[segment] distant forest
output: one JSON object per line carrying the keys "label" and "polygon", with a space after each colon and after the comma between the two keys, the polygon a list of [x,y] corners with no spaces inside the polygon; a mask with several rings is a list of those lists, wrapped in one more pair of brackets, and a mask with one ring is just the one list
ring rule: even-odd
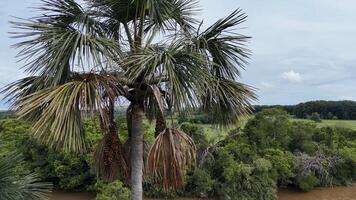
{"label": "distant forest", "polygon": [[[254,106],[254,112],[257,113],[264,109],[269,108],[280,108],[284,110],[297,118],[307,118],[314,113],[319,113],[322,119],[333,119],[352,120],[356,120],[356,101],[323,101],[313,101],[302,103],[295,105],[258,105]],[[14,113],[11,111],[0,111],[0,119],[14,118]],[[121,115],[125,114],[125,106],[115,108],[115,115]]]}
{"label": "distant forest", "polygon": [[255,111],[256,113],[264,109],[269,108],[280,108],[286,111],[291,115],[295,116],[297,118],[307,118],[314,113],[319,113],[322,119],[333,119],[352,120],[356,120],[356,101],[319,101],[313,101],[302,103],[295,105],[259,105],[255,106]]}
{"label": "distant forest", "polygon": [[0,119],[4,119],[13,118],[15,116],[13,112],[11,111],[4,111],[6,110],[2,111],[0,109]]}

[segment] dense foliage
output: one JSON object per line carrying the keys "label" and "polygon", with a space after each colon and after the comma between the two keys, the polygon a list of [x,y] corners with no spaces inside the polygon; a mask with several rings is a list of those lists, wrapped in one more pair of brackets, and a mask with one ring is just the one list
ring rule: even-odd
{"label": "dense foliage", "polygon": [[117,181],[112,182],[107,184],[105,184],[99,181],[95,186],[98,194],[95,200],[129,200],[130,196],[130,194],[129,189],[126,188],[123,184],[123,183],[117,180]]}
{"label": "dense foliage", "polygon": [[[319,128],[315,122],[295,121],[291,120],[291,116],[285,111],[278,109],[267,109],[258,113],[248,121],[243,130],[231,131],[225,139],[214,144],[209,144],[201,132],[203,129],[201,125],[187,124],[182,125],[186,132],[197,137],[198,149],[202,149],[204,156],[197,157],[205,162],[197,161],[203,164],[198,167],[196,176],[200,175],[202,180],[207,179],[212,183],[213,187],[200,190],[200,194],[207,194],[223,199],[276,199],[276,187],[296,187],[304,191],[309,191],[316,187],[323,187],[352,184],[356,179],[354,156],[356,152],[355,143],[356,131],[344,128]],[[188,190],[197,188],[189,185]]]}
{"label": "dense foliage", "polygon": [[280,108],[286,111],[290,114],[298,118],[306,118],[314,113],[319,113],[322,119],[335,119],[352,120],[356,120],[356,101],[311,101],[309,102],[302,103],[295,105],[284,105],[262,106],[255,106],[256,113],[264,109],[269,108]]}
{"label": "dense foliage", "polygon": [[[278,187],[297,187],[304,191],[309,191],[316,187],[325,187],[339,185],[350,185],[356,181],[356,131],[351,129],[332,127],[319,128],[315,122],[293,121],[286,111],[278,109],[267,109],[258,113],[248,121],[244,128],[230,131],[223,137],[216,137],[214,129],[209,129],[206,125],[190,123],[190,119],[180,120],[179,128],[185,132],[194,139],[197,149],[197,166],[186,174],[186,186],[183,191],[166,193],[157,185],[146,179],[144,186],[145,196],[170,198],[177,196],[184,196],[205,197],[214,196],[219,199],[266,200],[277,199],[276,192]],[[95,177],[90,166],[93,161],[92,152],[81,156],[65,153],[58,153],[35,141],[26,134],[29,129],[29,125],[23,122],[15,120],[1,120],[0,125],[0,139],[5,144],[0,153],[8,152],[17,149],[23,153],[28,167],[32,172],[36,172],[45,180],[53,182],[56,188],[62,190],[92,191],[98,194],[97,199],[124,199],[129,195],[128,191],[122,183],[118,181],[108,184]],[[101,138],[99,123],[95,120],[86,120],[85,126],[89,136],[86,141],[93,148]],[[119,115],[116,119],[119,129],[119,138],[127,138],[127,127],[124,122],[126,118]],[[153,143],[154,127],[146,121],[145,126],[145,138],[148,145]]]}

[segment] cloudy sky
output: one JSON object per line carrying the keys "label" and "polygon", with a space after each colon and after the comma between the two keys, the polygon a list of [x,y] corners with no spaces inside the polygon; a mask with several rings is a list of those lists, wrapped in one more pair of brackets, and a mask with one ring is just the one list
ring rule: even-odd
{"label": "cloudy sky", "polygon": [[[321,99],[326,100],[356,100],[356,0],[271,0],[267,1],[257,0],[200,0],[202,11],[200,17],[207,24],[211,24],[216,20],[231,13],[234,9],[241,8],[249,15],[248,21],[241,28],[240,32],[253,37],[249,45],[253,53],[250,64],[243,73],[242,82],[249,84],[258,88],[259,104],[293,104],[305,101]],[[40,1],[38,0],[0,0],[0,87],[24,76],[21,69],[22,63],[16,63],[15,55],[17,51],[9,46],[16,41],[10,38],[8,33],[11,29],[8,21],[14,16],[25,18],[34,16],[29,8]],[[3,102],[0,102],[0,109],[6,108]]]}

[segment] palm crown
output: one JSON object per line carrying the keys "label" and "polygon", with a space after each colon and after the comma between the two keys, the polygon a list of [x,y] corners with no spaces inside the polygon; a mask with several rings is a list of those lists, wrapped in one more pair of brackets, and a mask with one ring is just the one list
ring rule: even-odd
{"label": "palm crown", "polygon": [[[85,0],[84,5],[80,5],[74,0],[42,0],[43,4],[39,8],[43,14],[29,20],[20,20],[11,23],[18,31],[13,33],[15,37],[23,39],[14,46],[21,49],[17,57],[26,62],[25,69],[31,75],[9,85],[4,89],[9,95],[9,99],[21,118],[34,122],[33,131],[35,137],[54,148],[82,152],[86,150],[85,135],[81,119],[86,115],[99,113],[102,129],[105,135],[96,152],[98,173],[112,179],[117,177],[114,168],[120,166],[125,172],[137,165],[131,157],[143,155],[134,153],[138,144],[136,139],[141,137],[140,112],[146,113],[149,118],[156,118],[156,142],[149,153],[147,166],[155,169],[153,174],[161,178],[166,188],[173,184],[164,181],[169,176],[162,172],[162,164],[173,165],[165,159],[158,158],[162,150],[167,151],[175,149],[184,151],[181,158],[186,158],[175,163],[178,168],[183,168],[193,156],[193,152],[181,150],[187,146],[194,146],[184,133],[167,128],[164,118],[166,109],[172,112],[184,112],[199,109],[209,114],[215,124],[228,125],[237,122],[240,117],[249,113],[251,102],[256,98],[252,88],[237,81],[240,75],[240,71],[247,63],[250,53],[245,44],[251,38],[236,33],[235,28],[246,20],[246,15],[239,9],[202,31],[202,25],[194,17],[198,10],[196,1],[186,0]],[[116,130],[113,115],[115,105],[119,99],[127,99],[130,103],[128,110],[129,140],[131,156],[125,156],[125,149],[115,134]],[[170,140],[177,140],[171,148],[165,149],[162,141],[171,134]],[[120,164],[114,165],[110,156],[114,157]],[[108,148],[113,152],[104,151],[99,148]],[[183,185],[177,183],[178,176],[174,188]],[[126,176],[130,178],[127,171]]]}

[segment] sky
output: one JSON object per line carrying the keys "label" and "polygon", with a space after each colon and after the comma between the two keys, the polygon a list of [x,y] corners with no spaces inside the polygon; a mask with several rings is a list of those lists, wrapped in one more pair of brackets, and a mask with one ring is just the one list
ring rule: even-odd
{"label": "sky", "polygon": [[[209,25],[221,18],[228,15],[236,9],[241,8],[248,16],[248,21],[235,31],[253,37],[248,45],[253,53],[249,64],[243,72],[240,81],[255,87],[259,98],[257,104],[294,104],[311,100],[356,100],[356,0],[228,0],[200,0],[201,13],[196,17],[204,20],[205,26]],[[13,20],[13,16],[26,18],[34,16],[33,10],[29,9],[40,2],[40,0],[0,0],[0,87],[25,76],[22,69],[23,63],[18,63],[15,57],[18,50],[9,47],[17,41],[10,37],[9,32],[14,31],[8,21]],[[7,105],[0,100],[0,109],[6,109]]]}

